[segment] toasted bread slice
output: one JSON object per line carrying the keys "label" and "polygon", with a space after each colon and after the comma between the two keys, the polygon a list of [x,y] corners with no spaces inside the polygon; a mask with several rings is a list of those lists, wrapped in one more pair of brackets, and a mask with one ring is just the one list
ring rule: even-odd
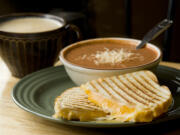
{"label": "toasted bread slice", "polygon": [[63,118],[69,120],[75,120],[86,121],[90,121],[94,120],[99,117],[103,117],[107,115],[107,113],[105,112],[99,107],[93,103],[88,100],[88,97],[86,93],[79,87],[74,87],[69,89],[68,89],[55,99],[55,105],[54,107],[55,113],[53,116],[56,118]]}
{"label": "toasted bread slice", "polygon": [[172,102],[172,98],[170,90],[165,86],[159,86],[157,78],[152,72],[148,71],[137,71],[139,72],[135,72],[122,75],[104,78],[101,78],[97,80],[93,80],[81,86],[81,88],[85,90],[85,91],[88,95],[88,99],[92,102],[106,111],[109,111],[110,115],[110,118],[116,119],[122,121],[126,121],[147,122],[152,121],[152,120],[168,110],[168,109]]}

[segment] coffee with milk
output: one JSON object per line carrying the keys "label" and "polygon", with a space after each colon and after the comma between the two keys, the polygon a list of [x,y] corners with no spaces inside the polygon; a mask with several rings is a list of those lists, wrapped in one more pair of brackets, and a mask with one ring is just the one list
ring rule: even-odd
{"label": "coffee with milk", "polygon": [[35,33],[48,31],[57,29],[61,27],[62,27],[63,24],[58,21],[51,19],[44,18],[38,17],[25,17],[23,18],[19,18],[6,21],[2,23],[0,23],[0,31],[19,33]]}

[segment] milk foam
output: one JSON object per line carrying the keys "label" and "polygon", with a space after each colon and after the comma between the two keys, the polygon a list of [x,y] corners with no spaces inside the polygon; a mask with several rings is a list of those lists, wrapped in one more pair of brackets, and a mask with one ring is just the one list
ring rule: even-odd
{"label": "milk foam", "polygon": [[36,17],[25,17],[27,18],[22,18],[14,19],[1,23],[0,24],[0,31],[12,32],[19,33],[32,33],[43,32],[56,29],[62,27],[63,24],[58,21],[51,19]]}

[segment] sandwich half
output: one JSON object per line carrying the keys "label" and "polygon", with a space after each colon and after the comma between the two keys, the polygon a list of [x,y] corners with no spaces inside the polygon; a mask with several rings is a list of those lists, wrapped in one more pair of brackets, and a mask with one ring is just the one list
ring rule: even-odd
{"label": "sandwich half", "polygon": [[91,121],[97,119],[95,118],[104,117],[108,114],[106,112],[102,110],[102,108],[96,105],[88,100],[88,96],[85,92],[84,90],[83,90],[79,87],[74,87],[69,89],[68,89],[55,99],[55,105],[54,107],[55,113],[53,116],[53,117],[58,118],[63,118],[69,120],[74,120],[87,121]]}
{"label": "sandwich half", "polygon": [[93,102],[95,104],[100,107],[105,111],[110,113],[110,115],[103,119],[111,119],[119,121],[148,122],[152,121],[155,118],[167,111],[172,102],[172,96],[170,91],[168,87],[159,85],[157,78],[152,72],[148,71],[139,71],[137,72],[129,73],[122,75],[104,78],[101,78],[97,80],[93,80],[81,86],[85,91],[88,96],[89,101]]}

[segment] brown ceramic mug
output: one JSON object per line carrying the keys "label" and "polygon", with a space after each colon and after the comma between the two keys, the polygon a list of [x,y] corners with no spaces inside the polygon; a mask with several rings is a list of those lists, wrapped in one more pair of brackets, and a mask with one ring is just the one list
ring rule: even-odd
{"label": "brown ceramic mug", "polygon": [[58,57],[59,53],[61,49],[67,41],[68,40],[72,41],[72,39],[68,39],[67,35],[69,35],[69,32],[75,31],[76,35],[78,41],[80,37],[80,33],[77,27],[73,25],[67,24],[65,20],[62,18],[55,16],[47,14],[31,13],[19,13],[17,14],[13,14],[2,16],[0,18],[0,24],[6,22],[10,20],[19,18],[36,17],[51,19],[59,22],[63,25],[62,26],[58,28],[46,31],[40,32],[32,32],[26,33],[12,32],[0,30],[0,55],[8,67],[14,77],[22,77],[28,74],[38,70],[44,68],[52,66],[56,61]]}

